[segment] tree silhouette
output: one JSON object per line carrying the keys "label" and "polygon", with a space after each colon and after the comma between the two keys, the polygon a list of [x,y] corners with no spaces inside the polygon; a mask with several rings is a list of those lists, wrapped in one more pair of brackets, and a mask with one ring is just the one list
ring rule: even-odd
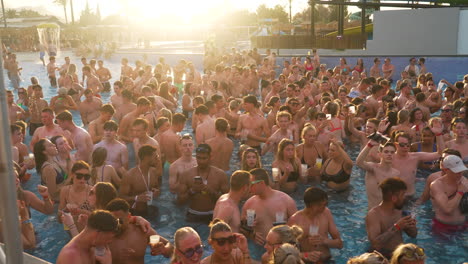
{"label": "tree silhouette", "polygon": [[65,23],[68,24],[68,21],[66,8],[67,4],[67,0],[54,0],[54,3],[60,5],[62,5],[64,10],[65,19]]}

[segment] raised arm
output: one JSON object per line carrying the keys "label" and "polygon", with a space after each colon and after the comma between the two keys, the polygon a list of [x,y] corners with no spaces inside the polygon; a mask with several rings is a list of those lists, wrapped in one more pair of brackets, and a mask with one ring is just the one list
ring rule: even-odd
{"label": "raised arm", "polygon": [[363,169],[364,170],[372,173],[374,172],[374,168],[373,163],[369,162],[366,162],[366,160],[372,148],[376,146],[374,145],[377,145],[375,141],[369,140],[368,144],[365,146],[359,154],[356,160],[356,165]]}

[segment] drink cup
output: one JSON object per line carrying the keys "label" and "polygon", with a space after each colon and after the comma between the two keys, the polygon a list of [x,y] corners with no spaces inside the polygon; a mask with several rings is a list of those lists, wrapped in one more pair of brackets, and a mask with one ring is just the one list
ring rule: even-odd
{"label": "drink cup", "polygon": [[277,182],[279,181],[279,169],[277,168],[272,168],[272,176],[274,181]]}
{"label": "drink cup", "polygon": [[355,114],[356,113],[356,109],[355,106],[349,106],[349,111],[351,114]]}
{"label": "drink cup", "polygon": [[284,212],[276,212],[276,223],[285,223],[285,216]]}
{"label": "drink cup", "polygon": [[201,93],[201,96],[204,96],[205,91],[204,93],[203,89],[200,93]]}
{"label": "drink cup", "polygon": [[241,131],[241,139],[242,141],[246,141],[248,138],[248,131],[244,129],[244,130]]}
{"label": "drink cup", "polygon": [[147,204],[148,206],[152,204],[153,198],[153,193],[152,191],[148,191],[146,194],[148,198],[149,196],[149,200],[147,200]]}
{"label": "drink cup", "polygon": [[301,172],[303,177],[306,177],[307,175],[307,168],[308,170],[307,166],[309,165],[305,164],[301,164]]}
{"label": "drink cup", "polygon": [[249,227],[253,227],[254,223],[255,215],[255,210],[253,209],[247,209],[246,214],[247,212],[247,224]]}
{"label": "drink cup", "polygon": [[66,206],[66,207],[68,210],[72,215],[76,215],[78,212],[77,213],[78,209],[78,205],[73,203],[68,203]]}
{"label": "drink cup", "polygon": [[150,236],[150,245],[154,246],[159,243],[160,239],[160,236],[158,235],[154,235]]}
{"label": "drink cup", "polygon": [[319,227],[315,225],[310,225],[309,228],[309,234],[310,236],[317,235],[318,233],[318,231]]}
{"label": "drink cup", "polygon": [[326,118],[327,120],[331,120],[332,117],[331,114],[326,114]]}
{"label": "drink cup", "polygon": [[105,255],[106,249],[105,247],[95,247],[95,256],[103,256]]}
{"label": "drink cup", "polygon": [[319,169],[321,169],[322,165],[322,158],[317,158],[316,161],[316,167]]}

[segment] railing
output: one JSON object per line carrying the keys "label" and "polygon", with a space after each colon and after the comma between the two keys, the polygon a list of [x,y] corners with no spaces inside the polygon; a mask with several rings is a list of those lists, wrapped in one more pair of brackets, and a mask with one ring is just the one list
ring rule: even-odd
{"label": "railing", "polygon": [[257,36],[251,37],[251,46],[259,48],[282,49],[310,49],[314,48],[327,49],[363,49],[365,42],[361,36],[343,36],[339,37],[331,36],[318,36],[312,39],[310,35],[284,35],[282,36]]}

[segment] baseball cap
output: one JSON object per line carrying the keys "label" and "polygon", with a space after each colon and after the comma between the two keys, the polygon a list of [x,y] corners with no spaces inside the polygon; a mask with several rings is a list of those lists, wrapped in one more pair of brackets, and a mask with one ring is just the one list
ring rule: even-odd
{"label": "baseball cap", "polygon": [[468,169],[464,164],[461,158],[457,156],[453,155],[449,155],[445,157],[443,161],[443,167],[450,170],[455,173],[459,173],[465,171],[467,171]]}

